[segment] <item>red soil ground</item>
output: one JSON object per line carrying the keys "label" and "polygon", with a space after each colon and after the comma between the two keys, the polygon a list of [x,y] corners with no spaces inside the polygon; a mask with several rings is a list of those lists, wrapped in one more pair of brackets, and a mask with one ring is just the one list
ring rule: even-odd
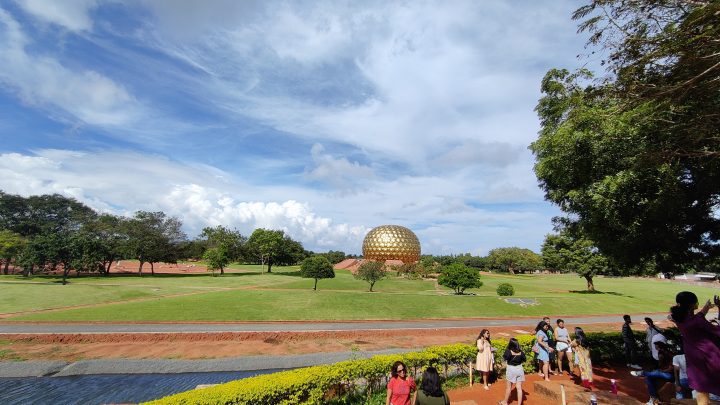
{"label": "red soil ground", "polygon": [[[610,379],[616,379],[618,386],[618,392],[632,397],[643,402],[647,401],[648,397],[647,390],[645,386],[644,379],[630,376],[629,369],[622,367],[611,368],[594,367],[594,377],[595,391],[611,391]],[[495,404],[504,399],[506,384],[506,380],[500,380],[491,386],[489,391],[484,390],[482,383],[478,383],[476,378],[476,382],[471,388],[470,386],[449,391],[449,397],[453,403],[460,402],[470,404],[474,403],[481,404]],[[536,374],[528,374],[522,386],[523,390],[523,404],[531,405],[536,404],[547,404],[549,400],[535,393],[533,383],[542,379]],[[551,381],[562,381],[568,385],[579,385],[579,380],[565,374],[560,376],[551,376]],[[508,404],[517,404],[517,395],[514,391]]]}

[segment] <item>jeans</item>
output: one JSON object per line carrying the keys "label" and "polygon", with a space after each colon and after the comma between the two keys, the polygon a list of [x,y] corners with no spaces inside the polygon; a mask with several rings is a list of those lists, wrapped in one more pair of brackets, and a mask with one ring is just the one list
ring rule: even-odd
{"label": "jeans", "polygon": [[674,375],[671,373],[658,370],[653,370],[655,371],[644,372],[643,375],[645,378],[649,394],[653,399],[658,397],[657,389],[655,385],[655,380],[661,380],[670,382],[674,381]]}
{"label": "jeans", "polygon": [[[685,389],[689,389],[689,382],[687,378],[680,378],[679,380],[679,384],[685,391]],[[683,399],[684,397],[684,393],[682,392],[676,392],[676,399]]]}

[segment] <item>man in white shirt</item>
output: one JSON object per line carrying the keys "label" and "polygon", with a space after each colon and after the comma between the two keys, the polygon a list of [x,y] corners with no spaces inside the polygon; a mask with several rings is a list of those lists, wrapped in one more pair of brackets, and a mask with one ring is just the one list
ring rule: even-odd
{"label": "man in white shirt", "polygon": [[676,395],[676,399],[684,399],[684,391],[689,390],[689,386],[687,374],[686,360],[684,354],[683,354],[673,356],[673,362],[675,379]]}
{"label": "man in white shirt", "polygon": [[656,342],[660,342],[667,343],[667,340],[665,336],[659,333],[658,333],[654,335],[653,334],[650,348],[651,350],[651,354],[653,358],[656,362],[659,360],[657,348],[655,344]]}

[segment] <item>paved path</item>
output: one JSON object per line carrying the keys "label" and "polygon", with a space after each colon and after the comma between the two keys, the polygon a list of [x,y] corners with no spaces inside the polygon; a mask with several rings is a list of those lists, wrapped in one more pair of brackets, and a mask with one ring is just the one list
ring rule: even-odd
{"label": "paved path", "polygon": [[[250,322],[228,323],[118,323],[96,324],[74,323],[61,324],[51,323],[22,323],[0,322],[0,334],[91,334],[124,333],[210,333],[233,332],[299,332],[377,330],[475,328],[501,326],[535,327],[540,318],[527,318],[494,319],[419,320],[415,321],[351,321],[333,322],[329,321],[311,322]],[[606,323],[622,323],[622,315],[603,315],[601,316],[572,316],[562,317],[568,325],[576,325]],[[647,316],[657,320],[665,319],[666,314],[657,313],[653,314],[631,314],[637,323]]]}
{"label": "paved path", "polygon": [[380,354],[391,354],[412,351],[420,349],[389,349],[378,351],[344,352],[330,352],[296,355],[270,356],[249,356],[203,360],[150,359],[144,360],[124,359],[83,360],[71,363],[59,361],[0,362],[0,378],[13,377],[34,377],[45,376],[62,377],[82,375],[121,374],[149,374],[160,373],[164,374],[205,372],[248,371],[294,368],[333,363],[354,358],[365,358]]}

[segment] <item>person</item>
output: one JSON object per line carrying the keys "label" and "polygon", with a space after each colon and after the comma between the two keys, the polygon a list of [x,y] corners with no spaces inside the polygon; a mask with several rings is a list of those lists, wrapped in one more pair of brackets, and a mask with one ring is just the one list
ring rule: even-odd
{"label": "person", "polygon": [[685,398],[684,393],[690,389],[687,376],[687,372],[686,359],[684,353],[679,353],[673,357],[672,363],[673,363],[675,381],[676,393],[676,399],[681,399]]}
{"label": "person", "polygon": [[518,405],[521,405],[523,398],[522,383],[525,379],[523,364],[526,360],[526,356],[522,350],[518,341],[516,338],[511,338],[505,351],[503,357],[507,364],[506,373],[506,390],[504,400],[499,402],[499,405],[507,405],[512,391],[513,383],[516,387],[518,401]]}
{"label": "person", "polygon": [[493,349],[491,345],[490,334],[489,330],[483,328],[478,337],[476,343],[478,350],[476,361],[476,369],[481,373],[485,390],[489,390],[488,379],[490,373],[493,369],[494,359]]}
{"label": "person", "polygon": [[631,371],[631,375],[639,377],[644,377],[650,398],[647,404],[651,405],[659,403],[658,394],[658,387],[657,382],[674,381],[674,368],[672,363],[673,355],[668,345],[663,342],[658,341],[654,343],[658,354],[658,369],[651,371]]}
{"label": "person", "polygon": [[654,322],[651,318],[647,317],[644,319],[647,325],[646,336],[646,341],[651,353],[651,357],[655,360],[657,367],[658,357],[658,353],[656,349],[655,342],[660,341],[667,343],[667,340],[660,329],[654,325]]}
{"label": "person", "polygon": [[557,326],[555,333],[556,344],[555,348],[557,352],[557,362],[558,372],[562,375],[563,366],[562,366],[564,357],[567,355],[568,361],[568,373],[572,375],[572,369],[573,359],[572,350],[570,346],[570,338],[569,333],[565,327],[564,320],[559,318],[556,322]]}
{"label": "person", "polygon": [[386,405],[411,405],[411,393],[412,395],[412,402],[414,402],[417,394],[416,389],[416,385],[412,377],[408,376],[408,370],[405,364],[401,361],[396,361],[391,368],[391,377],[387,385],[387,390]]}
{"label": "person", "polygon": [[[697,404],[704,405],[709,403],[710,394],[720,395],[720,385],[719,381],[720,371],[720,327],[710,323],[705,317],[712,306],[709,299],[702,309],[695,313],[698,306],[698,298],[693,292],[683,291],[676,295],[676,305],[671,308],[671,318],[676,324],[682,336],[683,346],[687,364],[687,373],[689,385],[697,392]],[[720,308],[720,299],[716,294],[714,298],[714,304]]]}
{"label": "person", "polygon": [[446,393],[441,389],[440,378],[437,369],[433,367],[428,367],[423,373],[421,385],[413,403],[415,405],[450,405],[450,401]]}
{"label": "person", "polygon": [[[553,328],[551,324],[551,321],[549,317],[545,316],[543,320],[548,326],[546,332],[548,339],[548,344],[554,349],[556,348],[556,344],[555,333]],[[552,374],[556,376],[557,372],[554,369],[556,362],[556,350],[549,353],[549,369]]]}
{"label": "person", "polygon": [[590,344],[582,328],[576,326],[575,331],[575,338],[571,342],[571,346],[573,349],[580,371],[581,383],[584,388],[592,389],[593,385],[593,378],[592,363],[590,353]]}
{"label": "person", "polygon": [[630,315],[623,315],[624,322],[621,333],[622,335],[627,366],[628,367],[636,369],[642,369],[637,363],[636,346],[634,334],[630,326],[631,322],[632,323]]}
{"label": "person", "polygon": [[547,330],[550,326],[544,321],[540,321],[536,327],[536,341],[537,357],[540,363],[540,371],[539,375],[545,379],[545,381],[550,381],[549,376],[549,363],[550,361],[549,354],[555,350],[548,344],[548,339]]}

